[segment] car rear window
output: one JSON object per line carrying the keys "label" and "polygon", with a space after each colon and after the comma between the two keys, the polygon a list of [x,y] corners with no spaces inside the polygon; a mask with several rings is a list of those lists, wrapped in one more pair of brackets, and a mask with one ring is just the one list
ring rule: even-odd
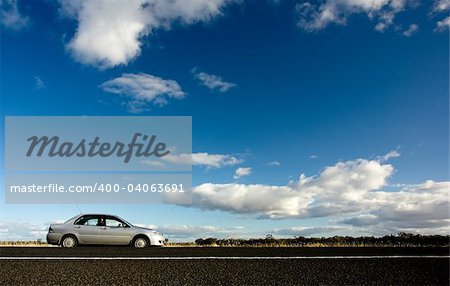
{"label": "car rear window", "polygon": [[96,216],[84,216],[80,218],[74,223],[77,225],[87,225],[94,226],[98,224],[98,217]]}
{"label": "car rear window", "polygon": [[77,216],[74,216],[63,223],[67,223],[70,222],[70,221],[75,219],[75,218],[79,216],[80,215],[75,215]]}

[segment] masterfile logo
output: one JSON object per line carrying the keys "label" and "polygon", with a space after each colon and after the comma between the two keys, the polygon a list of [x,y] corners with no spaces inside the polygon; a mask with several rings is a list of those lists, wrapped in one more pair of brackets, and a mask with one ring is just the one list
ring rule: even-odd
{"label": "masterfile logo", "polygon": [[[133,155],[137,157],[143,157],[147,158],[153,156],[160,158],[167,155],[171,152],[166,149],[166,144],[163,142],[159,142],[155,143],[157,135],[150,136],[139,133],[135,133],[131,142],[127,144],[117,141],[115,143],[101,142],[99,137],[95,137],[92,142],[87,142],[87,139],[82,139],[79,143],[67,142],[60,142],[60,139],[57,135],[50,138],[47,136],[37,137],[39,136],[33,136],[28,139],[30,146],[26,154],[27,157],[33,156],[36,148],[37,150],[35,156],[42,157],[45,151],[47,156],[52,157],[58,156],[61,157],[73,157],[71,156],[83,157],[87,156],[92,157],[98,156],[103,157],[108,157],[115,154],[118,157],[124,157],[124,163],[128,163]],[[144,143],[139,143],[140,136],[143,142]]]}
{"label": "masterfile logo", "polygon": [[[191,164],[178,164],[165,158],[169,154],[176,156],[178,154],[191,154],[192,148],[192,127],[191,116],[167,116],[93,117],[86,117],[59,116],[55,117],[6,117],[5,135],[6,169],[17,171],[178,171],[191,171]],[[150,160],[154,164],[147,164]]]}

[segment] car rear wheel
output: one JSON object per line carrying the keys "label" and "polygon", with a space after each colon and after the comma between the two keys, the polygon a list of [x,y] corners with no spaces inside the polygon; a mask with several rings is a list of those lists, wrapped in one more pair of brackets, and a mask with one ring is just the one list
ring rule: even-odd
{"label": "car rear wheel", "polygon": [[76,247],[78,242],[77,241],[76,237],[72,236],[73,235],[70,235],[66,236],[62,239],[61,244],[62,247],[69,248]]}
{"label": "car rear wheel", "polygon": [[144,248],[149,246],[149,242],[148,239],[147,239],[143,237],[138,237],[134,240],[133,245],[136,248]]}

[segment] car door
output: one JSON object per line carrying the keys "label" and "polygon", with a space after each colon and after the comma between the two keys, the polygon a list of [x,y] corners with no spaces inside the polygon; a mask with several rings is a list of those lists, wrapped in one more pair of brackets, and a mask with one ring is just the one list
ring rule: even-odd
{"label": "car door", "polygon": [[105,225],[100,228],[99,233],[99,240],[104,244],[125,245],[129,244],[131,239],[132,233],[131,229],[123,222],[114,217],[106,216],[105,219]]}
{"label": "car door", "polygon": [[74,227],[74,231],[77,235],[80,244],[99,244],[99,233],[101,226],[98,226],[100,217],[96,216],[83,216],[75,222]]}

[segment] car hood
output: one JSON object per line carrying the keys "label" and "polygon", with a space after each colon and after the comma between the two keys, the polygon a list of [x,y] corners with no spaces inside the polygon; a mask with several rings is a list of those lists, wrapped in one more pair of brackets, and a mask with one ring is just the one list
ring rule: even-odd
{"label": "car hood", "polygon": [[142,227],[133,226],[133,229],[145,231],[152,232],[159,232],[153,229]]}

